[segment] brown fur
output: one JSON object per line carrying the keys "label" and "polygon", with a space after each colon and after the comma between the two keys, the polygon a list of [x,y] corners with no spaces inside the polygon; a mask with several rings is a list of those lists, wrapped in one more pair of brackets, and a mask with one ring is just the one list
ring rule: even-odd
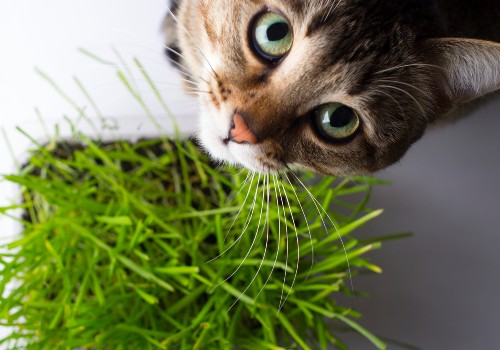
{"label": "brown fur", "polygon": [[[209,91],[209,98],[200,98],[203,108],[208,109],[215,123],[226,123],[229,130],[232,113],[238,111],[259,141],[255,157],[260,169],[275,171],[289,165],[301,166],[323,174],[346,175],[370,173],[386,167],[400,159],[412,144],[421,137],[429,124],[441,119],[457,105],[500,88],[500,45],[492,41],[446,38],[457,33],[469,38],[499,40],[500,6],[498,1],[483,0],[473,4],[494,6],[488,10],[475,9],[462,31],[457,30],[460,6],[473,3],[461,0],[178,0],[176,6],[177,23],[171,15],[167,17],[168,45],[180,48],[183,56],[181,62],[202,91]],[[289,21],[295,35],[292,50],[277,64],[266,63],[253,52],[249,43],[249,26],[256,13],[268,8],[280,11]],[[361,131],[348,142],[330,142],[319,136],[312,122],[311,112],[319,105],[328,102],[338,102],[352,107],[362,119]],[[487,10],[493,17],[474,27],[473,20],[477,20]]]}

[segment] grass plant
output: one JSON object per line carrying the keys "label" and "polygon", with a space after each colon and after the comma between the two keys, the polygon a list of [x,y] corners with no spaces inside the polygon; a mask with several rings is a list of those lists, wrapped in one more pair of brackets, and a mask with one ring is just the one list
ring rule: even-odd
{"label": "grass plant", "polygon": [[[378,349],[385,349],[385,344],[357,322],[360,313],[335,301],[339,295],[353,295],[351,277],[362,271],[381,272],[366,257],[366,253],[380,247],[383,238],[361,241],[354,238],[351,232],[382,213],[366,207],[371,185],[378,182],[370,178],[341,180],[330,177],[317,178],[310,174],[259,175],[232,168],[216,169],[192,141],[161,137],[132,143],[126,141],[100,142],[76,132],[72,139],[35,145],[28,162],[17,174],[4,176],[2,180],[17,184],[21,190],[23,202],[0,209],[0,216],[13,216],[15,209],[24,211],[22,237],[2,248],[0,256],[0,325],[12,327],[12,333],[0,341],[10,349],[308,349],[348,348],[338,328],[346,328],[360,333]],[[137,101],[143,104],[141,97],[127,82],[126,75],[119,70],[118,76]],[[141,64],[136,60],[136,66],[147,76]],[[149,79],[154,93],[160,93]],[[84,110],[74,103],[80,114]]]}

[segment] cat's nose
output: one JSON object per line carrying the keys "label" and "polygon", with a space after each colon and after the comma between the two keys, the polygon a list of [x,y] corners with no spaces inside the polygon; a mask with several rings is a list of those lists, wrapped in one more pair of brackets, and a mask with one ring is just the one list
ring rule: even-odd
{"label": "cat's nose", "polygon": [[232,141],[239,143],[257,144],[258,140],[254,133],[250,129],[247,124],[243,116],[239,113],[235,113],[233,117],[233,121],[231,125],[231,128],[229,132],[229,136]]}

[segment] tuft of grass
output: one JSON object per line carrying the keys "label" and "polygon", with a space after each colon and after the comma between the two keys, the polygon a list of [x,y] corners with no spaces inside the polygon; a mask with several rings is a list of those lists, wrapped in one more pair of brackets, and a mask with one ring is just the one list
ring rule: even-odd
{"label": "tuft of grass", "polygon": [[[305,190],[296,190],[297,182],[228,169],[218,172],[191,142],[144,140],[134,144],[123,142],[100,144],[82,136],[84,144],[60,143],[51,148],[42,147],[36,150],[21,173],[3,178],[22,187],[24,203],[18,206],[26,211],[22,238],[7,245],[7,253],[0,255],[2,270],[0,281],[0,317],[4,326],[14,327],[14,333],[1,341],[11,348],[46,349],[69,348],[122,349],[276,349],[281,348],[326,349],[329,343],[345,349],[331,321],[342,323],[364,335],[380,349],[384,348],[383,343],[353,320],[360,314],[335,302],[335,294],[351,294],[346,256],[354,275],[360,269],[380,270],[362,256],[381,245],[377,242],[362,244],[350,235],[354,229],[378,215],[381,211],[370,211],[363,205],[349,209],[352,215],[329,214],[336,229]],[[322,177],[308,189],[321,205],[341,200],[353,193],[368,191],[366,186]],[[1,213],[7,213],[14,208],[0,208]],[[6,293],[7,285],[16,286]]]}
{"label": "tuft of grass", "polygon": [[[380,268],[370,263],[365,254],[380,247],[386,237],[361,242],[352,236],[353,231],[382,213],[367,208],[371,185],[379,181],[367,178],[345,180],[301,174],[300,178],[289,172],[276,176],[254,174],[232,168],[216,169],[191,140],[159,138],[132,143],[124,141],[101,143],[77,132],[71,141],[35,145],[27,165],[16,174],[4,176],[2,180],[17,184],[21,189],[23,203],[0,209],[0,216],[12,217],[15,210],[23,210],[23,232],[18,240],[0,248],[0,326],[12,327],[12,333],[0,341],[0,346],[16,349],[307,349],[349,348],[342,340],[342,328],[358,332],[379,349],[386,349],[385,344],[356,321],[362,315],[336,301],[340,295],[353,295],[352,277],[362,271],[381,272]],[[149,109],[121,71],[118,77],[151,118]],[[154,92],[160,98],[158,91],[139,62],[135,61]],[[77,111],[79,118],[84,117],[84,109],[64,94]],[[326,211],[332,204],[337,208],[334,212]],[[45,75],[51,86],[57,86]]]}

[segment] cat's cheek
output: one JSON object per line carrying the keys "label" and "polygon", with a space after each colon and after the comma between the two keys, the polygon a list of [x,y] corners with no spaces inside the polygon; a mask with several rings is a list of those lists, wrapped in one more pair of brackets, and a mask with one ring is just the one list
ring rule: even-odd
{"label": "cat's cheek", "polygon": [[231,115],[230,111],[221,111],[213,110],[213,106],[202,104],[198,121],[200,130],[207,130],[217,136],[222,140],[227,137],[230,126],[230,120],[229,115]]}
{"label": "cat's cheek", "polygon": [[198,137],[202,146],[206,151],[214,160],[224,162],[235,163],[235,159],[231,154],[227,146],[224,142],[225,135],[227,135],[227,131],[221,130],[220,125],[210,114],[211,113],[202,112],[199,117],[199,128]]}

